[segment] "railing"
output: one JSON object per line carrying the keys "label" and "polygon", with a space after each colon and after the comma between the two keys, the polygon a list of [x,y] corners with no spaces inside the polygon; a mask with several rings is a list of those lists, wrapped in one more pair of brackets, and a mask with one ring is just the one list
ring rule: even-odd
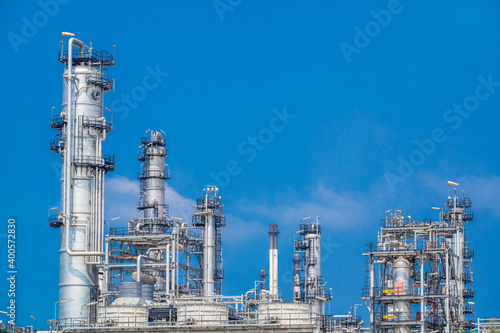
{"label": "railing", "polygon": [[168,172],[164,170],[150,170],[148,171],[144,171],[139,173],[138,176],[139,179],[154,178],[170,179],[170,170],[168,170]]}
{"label": "railing", "polygon": [[464,211],[463,216],[463,220],[465,221],[469,221],[473,220],[473,212],[468,210],[466,211]]}
{"label": "railing", "polygon": [[464,248],[463,249],[463,254],[464,258],[470,258],[474,257],[474,250],[471,248],[470,243],[467,242]]}
{"label": "railing", "polygon": [[[90,50],[87,52],[80,53],[79,51],[73,52],[73,64],[77,64],[86,62],[90,62],[94,65],[110,66],[114,65],[114,56],[106,51],[100,51]],[[69,63],[68,62],[68,50],[61,52],[60,50],[58,53],[59,57],[59,61],[65,64]]]}
{"label": "railing", "polygon": [[51,128],[58,129],[62,128],[65,123],[66,125],[66,118],[65,118],[58,116],[52,116],[50,124]]}
{"label": "railing", "polygon": [[115,158],[114,154],[109,154],[107,155],[102,157],[102,158],[86,156],[87,157],[74,157],[73,163],[77,166],[92,166],[101,167],[105,169],[107,171],[111,171],[115,170]]}
{"label": "railing", "polygon": [[426,318],[422,318],[421,312],[413,312],[409,313],[397,313],[375,314],[375,326],[402,325],[416,325],[414,326],[420,325],[422,320],[429,325],[433,325],[434,318],[430,316]]}
{"label": "railing", "polygon": [[233,311],[230,313],[213,313],[209,314],[197,313],[180,313],[177,308],[177,315],[171,318],[156,316],[149,318],[146,312],[135,316],[124,315],[119,313],[108,313],[100,314],[96,321],[89,322],[81,318],[60,318],[55,328],[58,330],[65,328],[102,327],[149,327],[153,326],[158,327],[201,326],[239,326],[284,326],[284,327],[300,325],[311,326],[334,327],[343,328],[356,326],[361,322],[361,318],[358,316],[351,318],[333,318],[333,316],[313,316],[308,312],[289,312],[285,311],[276,313],[262,312],[245,312]]}
{"label": "railing", "polygon": [[94,117],[89,117],[85,116],[87,117],[83,117],[82,125],[87,126],[106,129],[107,132],[110,132],[112,129],[112,123],[110,120],[106,119],[101,119]]}
{"label": "railing", "polygon": [[[458,198],[457,204],[457,208],[471,208],[471,201],[469,197],[464,197],[466,198]],[[454,198],[448,198],[446,203],[446,207],[451,208],[449,209],[454,208]]]}
{"label": "railing", "polygon": [[480,333],[485,333],[489,331],[494,328],[500,329],[500,317],[495,317],[491,318],[478,318],[477,323],[477,332]]}
{"label": "railing", "polygon": [[153,137],[155,138],[150,138],[146,136],[144,137],[142,137],[141,141],[143,145],[146,145],[151,143],[159,145],[164,146],[166,145],[166,141],[164,138],[160,138],[157,136]]}
{"label": "railing", "polygon": [[470,298],[474,297],[474,290],[472,289],[464,289],[463,292],[463,297],[466,298]]}
{"label": "railing", "polygon": [[106,74],[99,72],[95,72],[97,73],[88,74],[86,77],[86,82],[89,84],[93,84],[102,88],[103,90],[108,91],[113,89],[114,81]]}
{"label": "railing", "polygon": [[409,244],[404,245],[404,249],[399,249],[400,245],[393,245],[375,242],[365,244],[365,253],[374,252],[384,252],[389,251],[393,252],[416,251],[414,250],[422,251],[443,250],[447,248],[447,243],[445,239],[439,239],[435,242],[427,241],[429,240],[419,238],[416,242],[414,241]]}
{"label": "railing", "polygon": [[321,233],[321,225],[319,224],[313,223],[311,224],[300,224],[300,231],[301,231],[307,234],[308,233]]}
{"label": "railing", "polygon": [[64,142],[59,135],[55,137],[57,138],[50,141],[50,147],[51,151],[58,153],[60,153],[64,148]]}
{"label": "railing", "polygon": [[53,215],[49,216],[48,223],[49,226],[55,228],[60,228],[63,224],[64,223],[60,220],[59,219],[59,215],[57,214],[58,215]]}

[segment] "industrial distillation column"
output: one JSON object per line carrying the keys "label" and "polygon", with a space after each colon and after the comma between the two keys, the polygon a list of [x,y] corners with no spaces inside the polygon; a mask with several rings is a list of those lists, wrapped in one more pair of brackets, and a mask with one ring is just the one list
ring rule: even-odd
{"label": "industrial distillation column", "polygon": [[203,296],[209,297],[217,294],[221,294],[221,280],[223,279],[222,256],[221,227],[225,226],[225,218],[223,215],[223,208],[217,187],[213,186],[208,186],[203,191],[202,196],[197,202],[193,215],[193,224],[194,226],[203,228],[203,278],[202,282],[203,290]]}
{"label": "industrial distillation column", "polygon": [[166,169],[165,159],[167,155],[166,145],[166,141],[162,136],[160,132],[147,130],[150,133],[143,137],[138,158],[143,163],[138,177],[140,181],[140,193],[137,208],[144,212],[144,218],[141,219],[139,227],[152,232],[165,232],[165,224],[167,217],[167,207],[165,204],[165,180],[170,178],[170,171]]}
{"label": "industrial distillation column", "polygon": [[268,233],[270,235],[269,258],[269,285],[270,297],[276,299],[278,296],[278,235],[279,233],[277,224],[271,224]]}
{"label": "industrial distillation column", "polygon": [[[97,52],[90,47],[86,52],[84,43],[72,37],[68,44],[68,50],[59,54],[59,61],[68,66],[63,75],[63,101],[61,114],[51,119],[51,127],[60,131],[51,143],[51,150],[61,153],[63,160],[61,187],[61,201],[63,211],[57,217],[49,219],[49,225],[60,229],[60,245],[59,318],[63,325],[69,320],[75,318],[87,318],[89,310],[87,304],[97,300],[98,282],[96,265],[103,255],[104,195],[104,176],[106,172],[114,170],[114,156],[103,156],[101,147],[106,138],[106,133],[111,132],[111,123],[106,120],[103,114],[102,93],[113,89],[113,81],[103,73],[104,67],[114,65],[114,57],[105,51]],[[78,46],[78,50],[73,56],[73,46]]]}
{"label": "industrial distillation column", "polygon": [[[325,283],[321,274],[321,227],[318,216],[314,222],[300,225],[300,230],[298,234],[300,238],[295,241],[294,248],[295,252],[294,259],[294,301],[299,302],[310,303],[313,315],[324,315],[324,303],[331,299],[331,295],[325,292]],[[297,255],[300,257],[299,261],[300,269],[296,269]]]}

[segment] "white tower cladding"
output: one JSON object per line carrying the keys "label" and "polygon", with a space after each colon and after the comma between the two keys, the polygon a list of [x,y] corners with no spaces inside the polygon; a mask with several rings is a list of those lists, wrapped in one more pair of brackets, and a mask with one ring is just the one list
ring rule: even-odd
{"label": "white tower cladding", "polygon": [[[51,127],[60,131],[51,143],[51,150],[61,153],[63,161],[61,187],[61,200],[63,212],[49,220],[49,225],[60,229],[60,250],[59,317],[61,321],[80,317],[85,305],[97,299],[98,283],[96,267],[103,255],[104,195],[104,177],[106,172],[114,170],[114,156],[104,156],[102,152],[102,144],[106,139],[106,134],[111,131],[111,122],[106,120],[103,113],[102,94],[113,89],[113,81],[103,72],[106,67],[114,65],[114,56],[105,51],[98,52],[85,46],[80,40],[70,38],[67,50],[59,53],[59,61],[67,66],[63,76],[63,101],[61,114],[51,119]],[[72,48],[78,46],[77,51]]]}
{"label": "white tower cladding", "polygon": [[212,296],[217,294],[221,294],[221,282],[223,278],[222,259],[221,227],[225,226],[225,218],[223,214],[223,207],[217,186],[208,186],[203,191],[202,196],[197,202],[193,215],[193,226],[203,228],[203,277],[202,281],[203,291],[203,296]]}
{"label": "white tower cladding", "polygon": [[279,233],[277,224],[271,224],[268,233],[270,235],[269,256],[269,289],[271,298],[278,298],[278,235]]}

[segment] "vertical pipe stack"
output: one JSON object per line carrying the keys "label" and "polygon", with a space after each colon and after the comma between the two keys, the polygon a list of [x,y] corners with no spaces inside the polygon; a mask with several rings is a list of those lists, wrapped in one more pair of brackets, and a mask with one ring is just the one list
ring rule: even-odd
{"label": "vertical pipe stack", "polygon": [[[103,157],[102,144],[106,138],[106,134],[111,131],[111,124],[103,117],[102,93],[112,90],[114,82],[102,72],[106,67],[114,64],[113,56],[104,51],[96,52],[91,48],[86,52],[84,43],[72,37],[68,44],[68,51],[59,53],[59,61],[68,66],[63,75],[63,101],[61,114],[51,119],[51,127],[60,130],[55,141],[51,142],[51,150],[61,153],[63,159],[61,200],[63,211],[58,222],[51,221],[50,226],[61,228],[60,247],[59,318],[63,325],[67,321],[78,318],[87,320],[89,312],[87,304],[96,301],[98,292],[98,276],[96,266],[103,255],[104,197],[104,176],[106,172],[114,170],[114,156]],[[78,47],[78,51],[73,57],[73,47],[75,43]]]}
{"label": "vertical pipe stack", "polygon": [[271,298],[278,298],[278,235],[279,233],[277,224],[271,224],[268,233],[270,235],[269,258],[269,289]]}

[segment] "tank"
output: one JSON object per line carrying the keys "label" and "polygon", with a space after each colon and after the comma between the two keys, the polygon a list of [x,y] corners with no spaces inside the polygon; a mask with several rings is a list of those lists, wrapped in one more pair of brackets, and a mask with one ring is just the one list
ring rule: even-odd
{"label": "tank", "polygon": [[154,285],[147,284],[143,284],[142,287],[142,296],[145,300],[147,302],[153,302],[154,290]]}
{"label": "tank", "polygon": [[119,282],[119,298],[130,297],[142,298],[142,283],[133,281],[127,281],[123,282]]}
{"label": "tank", "polygon": [[274,302],[272,303],[263,303],[259,305],[258,312],[258,320],[260,324],[269,323],[279,323],[283,325],[307,325],[311,324],[311,305],[306,303]]}
{"label": "tank", "polygon": [[178,303],[177,312],[177,320],[179,324],[184,325],[228,325],[228,312],[229,306],[224,304],[216,303]]}
{"label": "tank", "polygon": [[98,323],[104,326],[129,327],[144,326],[148,326],[148,319],[149,311],[147,307],[143,306],[125,306],[121,305],[117,306],[113,305],[112,306],[100,307],[98,313]]}

